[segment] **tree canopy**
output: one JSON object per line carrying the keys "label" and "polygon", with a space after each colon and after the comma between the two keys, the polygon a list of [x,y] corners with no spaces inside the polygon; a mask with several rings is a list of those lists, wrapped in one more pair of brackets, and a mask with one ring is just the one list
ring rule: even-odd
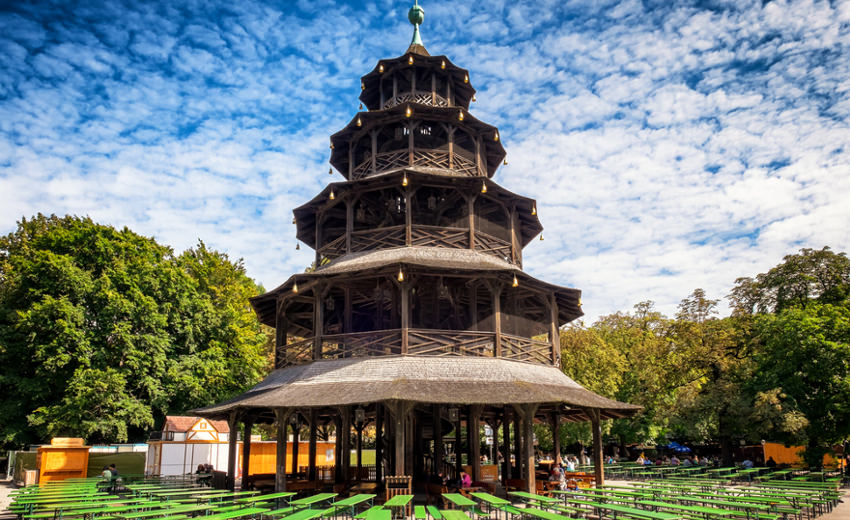
{"label": "tree canopy", "polygon": [[154,240],[123,229],[96,224],[90,218],[39,216],[19,222],[16,231],[0,239],[0,384],[6,396],[0,403],[0,445],[13,446],[42,441],[51,436],[83,436],[91,441],[120,442],[139,439],[166,413],[180,412],[228,397],[255,383],[269,369],[271,335],[260,326],[247,300],[262,291],[246,274],[241,261],[233,262],[224,254],[209,249],[202,243],[179,255]]}

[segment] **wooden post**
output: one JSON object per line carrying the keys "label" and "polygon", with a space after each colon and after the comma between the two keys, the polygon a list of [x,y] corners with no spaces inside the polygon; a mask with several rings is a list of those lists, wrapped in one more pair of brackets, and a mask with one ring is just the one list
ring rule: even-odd
{"label": "wooden post", "polygon": [[[351,249],[354,219],[354,208],[355,200],[346,200],[346,242],[345,240],[346,253],[351,253]],[[374,162],[374,156],[373,158],[373,164]]]}
{"label": "wooden post", "polygon": [[518,217],[516,207],[515,205],[511,207],[510,214],[511,258],[514,264],[521,265],[517,252],[521,250],[518,234]]}
{"label": "wooden post", "polygon": [[357,434],[356,439],[356,459],[357,467],[356,480],[359,482],[362,478],[362,448],[363,432],[364,424],[357,423],[355,426]]}
{"label": "wooden post", "polygon": [[593,442],[593,459],[596,487],[598,488],[604,485],[604,474],[601,423],[601,411],[594,408],[592,409],[586,409],[587,414],[591,419]]}
{"label": "wooden post", "polygon": [[434,426],[433,430],[434,442],[434,475],[438,474],[442,472],[443,461],[444,457],[444,450],[441,425],[442,411],[442,405],[438,404],[433,404],[433,420]]}
{"label": "wooden post", "polygon": [[401,354],[407,354],[408,350],[409,316],[410,313],[409,308],[409,283],[403,282],[399,284],[401,300]]}
{"label": "wooden post", "polygon": [[394,425],[393,429],[395,460],[395,476],[406,475],[409,468],[406,467],[406,460],[405,451],[408,416],[412,407],[412,403],[400,401],[390,401],[386,405],[392,416]]}
{"label": "wooden post", "polygon": [[472,480],[477,481],[481,480],[481,464],[480,441],[479,431],[480,427],[480,419],[483,408],[481,405],[472,405],[470,408],[467,426],[468,436],[471,454],[471,459],[470,463],[472,470]]}
{"label": "wooden post", "polygon": [[514,407],[522,423],[522,437],[523,476],[527,485],[526,491],[533,493],[536,489],[535,476],[535,462],[533,442],[533,422],[536,411],[538,405],[534,404],[519,405]]}
{"label": "wooden post", "polygon": [[251,433],[253,425],[253,419],[246,417],[243,423],[243,439],[242,462],[242,482],[241,487],[243,491],[249,490],[249,485],[248,478],[250,474],[250,469]]}
{"label": "wooden post", "polygon": [[455,426],[455,464],[456,476],[459,477],[462,470],[462,460],[461,443],[462,439],[461,432],[461,412],[458,406],[458,416],[454,426]]}
{"label": "wooden post", "polygon": [[553,439],[553,460],[557,463],[561,463],[560,450],[560,446],[559,429],[560,419],[559,415],[557,411],[552,412],[551,419],[551,424]]}
{"label": "wooden post", "polygon": [[350,482],[350,448],[351,410],[349,406],[346,406],[341,409],[341,415],[342,419],[341,423],[342,433],[342,445],[341,449],[342,463],[342,480],[347,486]]}
{"label": "wooden post", "polygon": [[342,419],[339,410],[334,420],[336,436],[335,448],[334,475],[334,479],[335,483],[341,483],[343,470],[342,465],[343,454],[342,453]]}
{"label": "wooden post", "polygon": [[226,484],[228,490],[235,491],[236,460],[237,454],[237,422],[238,416],[236,411],[231,411],[228,421],[229,428],[228,445],[228,460]]}
{"label": "wooden post", "polygon": [[495,284],[491,287],[491,291],[493,298],[492,307],[493,305],[493,315],[494,325],[493,329],[494,335],[494,353],[495,357],[503,357],[502,346],[502,334],[501,327],[502,321],[501,300],[502,284]]}
{"label": "wooden post", "polygon": [[382,480],[383,466],[383,441],[384,437],[383,432],[383,412],[384,414],[383,406],[379,403],[377,403],[375,408],[376,420],[376,482],[380,485]]}
{"label": "wooden post", "polygon": [[316,463],[317,441],[317,426],[318,416],[316,408],[311,408],[309,417],[310,425],[309,439],[308,456],[308,480],[313,481],[317,480]]}
{"label": "wooden post", "polygon": [[453,139],[456,127],[453,125],[449,125],[447,133],[448,133],[448,155],[449,169],[454,169],[454,139]]}
{"label": "wooden post", "polygon": [[275,368],[281,368],[285,361],[285,357],[286,335],[287,331],[286,320],[284,312],[285,307],[284,304],[285,302],[283,298],[278,297],[276,304],[275,325]]}
{"label": "wooden post", "polygon": [[467,198],[468,225],[469,229],[469,250],[475,250],[475,216],[474,205],[476,196],[471,196]]}
{"label": "wooden post", "polygon": [[511,478],[510,447],[510,422],[509,409],[506,405],[503,410],[502,429],[503,436],[502,451],[503,456],[502,469],[503,486],[507,486],[507,479]]}
{"label": "wooden post", "polygon": [[347,286],[344,289],[344,306],[343,329],[344,333],[350,333],[352,329],[352,311],[351,288]]}
{"label": "wooden post", "polygon": [[412,190],[407,187],[404,191],[405,209],[405,244],[409,247],[412,243],[412,210],[411,206]]}
{"label": "wooden post", "polygon": [[513,418],[514,448],[514,455],[515,463],[513,471],[514,478],[522,478],[523,472],[522,441],[521,422],[520,415],[515,407],[514,409]]}
{"label": "wooden post", "polygon": [[313,288],[314,296],[314,337],[313,360],[320,360],[322,356],[322,341],[324,317],[324,305],[322,299],[322,292],[321,287],[318,285]]}
{"label": "wooden post", "polygon": [[373,174],[377,173],[377,140],[378,130],[374,130],[370,132],[371,138],[371,142],[372,164],[371,169]]}
{"label": "wooden post", "polygon": [[549,298],[550,316],[550,329],[548,334],[551,345],[551,359],[554,366],[560,368],[560,338],[558,324],[558,307],[555,292],[551,293]]}
{"label": "wooden post", "polygon": [[412,121],[406,124],[406,126],[408,129],[408,165],[413,166],[415,161],[414,152],[415,148],[414,137],[414,130],[415,126]]}
{"label": "wooden post", "polygon": [[276,467],[275,490],[278,492],[286,491],[286,449],[287,445],[286,432],[288,422],[290,414],[290,410],[286,408],[275,408],[276,440]]}
{"label": "wooden post", "polygon": [[300,421],[296,414],[296,419],[294,423],[290,421],[293,434],[292,435],[293,439],[292,458],[292,470],[291,472],[296,480],[299,472],[298,462],[300,447]]}

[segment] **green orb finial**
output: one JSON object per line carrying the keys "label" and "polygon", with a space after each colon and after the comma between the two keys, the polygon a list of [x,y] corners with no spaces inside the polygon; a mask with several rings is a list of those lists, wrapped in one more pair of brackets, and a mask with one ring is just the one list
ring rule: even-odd
{"label": "green orb finial", "polygon": [[408,11],[408,18],[410,23],[414,25],[414,32],[411,45],[422,45],[422,43],[419,32],[419,25],[423,23],[425,13],[423,8],[418,5],[418,0],[415,0],[414,6]]}

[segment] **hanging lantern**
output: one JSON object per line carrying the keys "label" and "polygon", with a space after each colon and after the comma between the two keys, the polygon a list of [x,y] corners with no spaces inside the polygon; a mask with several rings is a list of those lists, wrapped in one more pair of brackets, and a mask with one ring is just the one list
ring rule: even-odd
{"label": "hanging lantern", "polygon": [[582,305],[582,300],[580,297],[578,301],[578,306],[581,307]]}
{"label": "hanging lantern", "polygon": [[512,287],[516,288],[517,286],[518,288],[519,283],[517,278],[515,274],[513,277]]}
{"label": "hanging lantern", "polygon": [[498,142],[500,138],[499,135],[498,131],[497,130],[494,134],[494,141]]}
{"label": "hanging lantern", "polygon": [[408,118],[412,116],[412,108],[409,106],[407,106],[405,114]]}
{"label": "hanging lantern", "polygon": [[297,222],[296,218],[293,218],[292,220],[292,224],[297,224]]}
{"label": "hanging lantern", "polygon": [[532,216],[536,216],[537,214],[536,205],[533,205],[532,208],[531,214]]}
{"label": "hanging lantern", "polygon": [[468,74],[465,74],[464,79],[464,83],[468,83],[469,82],[469,78]]}
{"label": "hanging lantern", "polygon": [[414,60],[413,55],[410,55],[408,60],[408,64],[411,65],[415,64],[414,63]]}
{"label": "hanging lantern", "polygon": [[404,282],[404,274],[402,268],[400,267],[398,272],[397,279],[400,282]]}
{"label": "hanging lantern", "polygon": [[293,413],[290,417],[290,424],[294,426],[298,424],[298,422],[299,418],[297,413]]}
{"label": "hanging lantern", "polygon": [[334,145],[332,141],[329,146],[329,147],[332,151],[334,149]]}
{"label": "hanging lantern", "polygon": [[333,189],[332,189],[329,195],[329,199],[332,200],[336,199],[335,198],[335,194]]}
{"label": "hanging lantern", "polygon": [[379,64],[379,68],[378,69],[379,73],[383,73],[384,71],[384,66],[381,62],[381,64]]}
{"label": "hanging lantern", "polygon": [[362,110],[363,109],[363,105],[361,102],[358,107],[359,110]]}
{"label": "hanging lantern", "polygon": [[296,248],[296,250],[300,250],[300,243],[297,243],[296,246],[295,250]]}
{"label": "hanging lantern", "polygon": [[506,160],[507,159],[503,160],[503,165],[506,166],[508,165],[508,161]]}
{"label": "hanging lantern", "polygon": [[355,410],[355,423],[359,425],[361,425],[366,422],[364,421],[366,420],[365,415],[365,410],[361,407],[363,406],[358,406]]}
{"label": "hanging lantern", "polygon": [[481,191],[482,195],[483,193],[487,193],[487,188],[486,183],[484,180],[482,183]]}
{"label": "hanging lantern", "polygon": [[333,174],[333,169],[331,168],[329,168],[328,174],[331,175]]}
{"label": "hanging lantern", "polygon": [[476,102],[477,100],[475,95],[473,95],[471,100],[472,102]]}
{"label": "hanging lantern", "polygon": [[407,187],[409,183],[407,175],[405,173],[402,180],[402,185],[403,187]]}
{"label": "hanging lantern", "polygon": [[446,64],[445,60],[442,60],[441,63],[441,69],[445,69],[446,68]]}
{"label": "hanging lantern", "polygon": [[543,241],[544,241],[544,237],[542,233],[541,232],[540,239],[538,240]]}
{"label": "hanging lantern", "polygon": [[427,206],[429,210],[433,210],[436,209],[437,204],[436,197],[432,195],[428,197],[427,202]]}
{"label": "hanging lantern", "polygon": [[458,112],[460,113],[459,114],[458,117],[459,121],[463,121],[464,119],[464,114],[462,110]]}
{"label": "hanging lantern", "polygon": [[365,83],[361,82],[361,90],[365,90],[366,88]]}
{"label": "hanging lantern", "polygon": [[362,121],[359,115],[356,121],[356,125],[359,127],[363,126],[362,125]]}
{"label": "hanging lantern", "polygon": [[448,420],[453,423],[456,423],[459,419],[459,411],[457,407],[453,406],[447,409]]}
{"label": "hanging lantern", "polygon": [[298,281],[294,282],[292,290],[293,293],[298,293],[298,289],[297,282]]}

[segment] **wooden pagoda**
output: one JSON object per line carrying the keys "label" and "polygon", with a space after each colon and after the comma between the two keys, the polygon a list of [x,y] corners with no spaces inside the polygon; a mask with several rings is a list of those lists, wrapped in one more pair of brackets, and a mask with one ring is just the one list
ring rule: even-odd
{"label": "wooden pagoda", "polygon": [[[414,26],[414,39],[404,56],[380,61],[361,81],[363,110],[330,139],[331,164],[346,180],[332,183],[309,202],[294,210],[298,239],[316,250],[315,270],[291,276],[284,284],[250,301],[262,322],[276,329],[276,369],[263,382],[234,399],[194,412],[210,419],[227,419],[234,431],[241,422],[247,434],[257,421],[278,424],[277,489],[286,489],[288,475],[315,480],[315,445],[318,428],[335,425],[339,453],[350,453],[352,429],[359,438],[367,424],[377,429],[377,482],[385,475],[425,476],[440,471],[451,474],[460,470],[460,455],[449,465],[445,459],[445,444],[466,445],[474,481],[479,478],[479,435],[461,439],[461,430],[477,432],[482,422],[503,430],[501,478],[522,478],[530,491],[535,488],[532,422],[543,421],[555,428],[562,421],[592,421],[596,478],[602,480],[601,420],[632,415],[639,407],[603,398],[581,387],[562,373],[558,327],[582,315],[579,290],[548,284],[522,272],[522,248],[542,232],[534,200],[511,193],[491,180],[505,156],[498,129],[473,117],[468,110],[475,93],[468,73],[444,56],[430,56],[417,32],[425,12],[416,4],[408,15]],[[311,453],[306,475],[286,466],[285,439],[288,426],[299,432],[303,424],[309,425]],[[345,486],[354,477],[348,457],[336,457],[335,481]],[[229,474],[233,484],[236,435],[232,435]]]}

